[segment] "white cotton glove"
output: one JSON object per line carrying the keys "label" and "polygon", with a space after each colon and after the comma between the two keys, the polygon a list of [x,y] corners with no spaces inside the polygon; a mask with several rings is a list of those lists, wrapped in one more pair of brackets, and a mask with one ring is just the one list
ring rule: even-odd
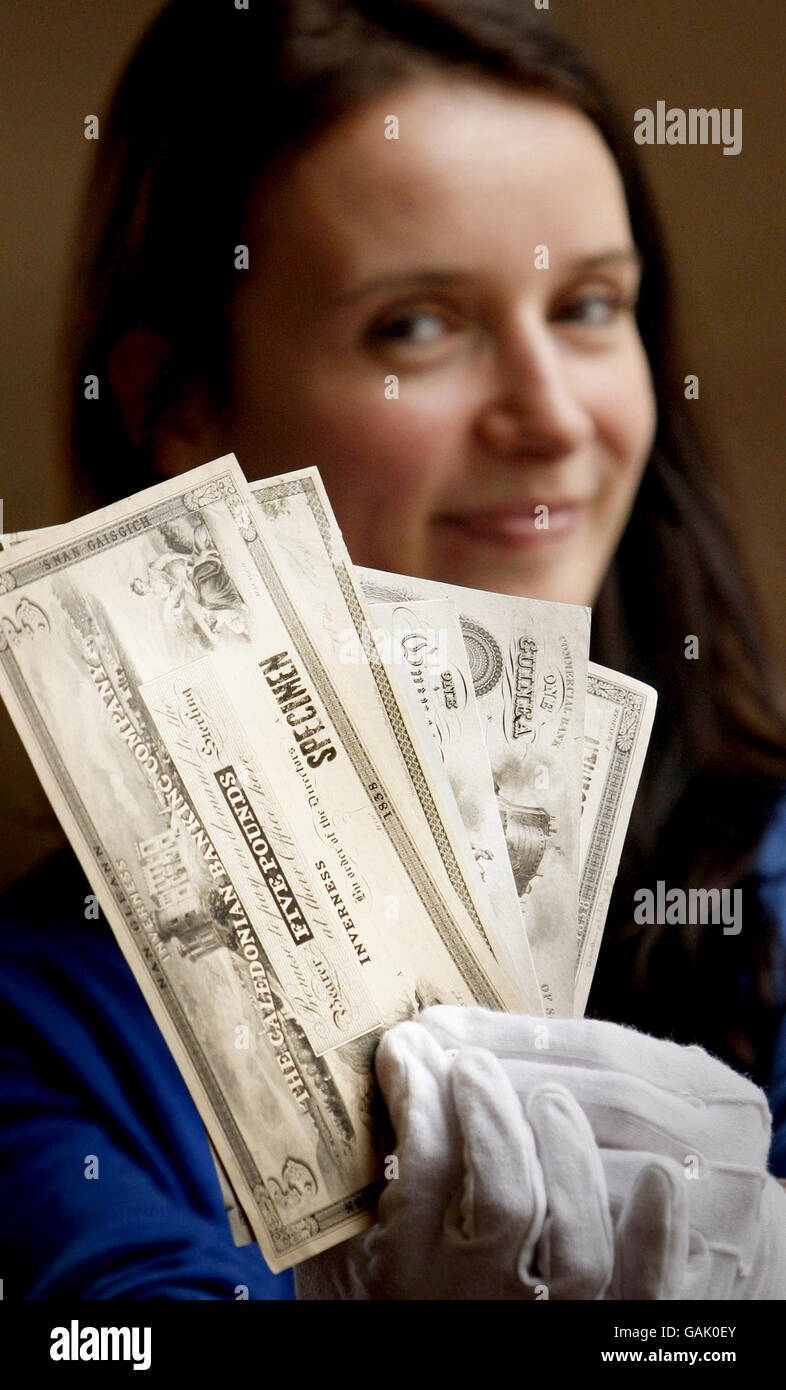
{"label": "white cotton glove", "polygon": [[772,1122],[763,1091],[697,1046],[686,1047],[610,1023],[580,1019],[546,1019],[451,1006],[433,1006],[420,1015],[420,1023],[457,1061],[467,1050],[486,1049],[496,1055],[526,1114],[546,1081],[569,1092],[588,1119],[601,1156],[615,1229],[615,1262],[606,1298],[779,1299],[786,1297],[786,1193],[766,1169]]}
{"label": "white cotton glove", "polygon": [[[296,1268],[297,1298],[452,1299],[602,1298],[614,1268],[613,1232],[601,1159],[584,1114],[567,1091],[549,1083],[533,1091],[526,1116],[502,1067],[490,1052],[465,1047],[455,1062],[419,1023],[406,1022],[392,1028],[380,1041],[375,1066],[395,1131],[399,1176],[389,1181],[379,1202],[379,1222],[369,1231]],[[631,1235],[640,1214],[633,1201]]]}

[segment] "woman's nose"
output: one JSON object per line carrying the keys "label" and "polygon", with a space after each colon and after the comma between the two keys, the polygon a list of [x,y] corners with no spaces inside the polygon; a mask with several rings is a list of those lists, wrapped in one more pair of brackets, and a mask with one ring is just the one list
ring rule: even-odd
{"label": "woman's nose", "polygon": [[592,416],[576,392],[559,344],[546,323],[530,322],[517,324],[495,350],[495,370],[489,395],[478,417],[478,434],[486,446],[514,461],[555,460],[574,452],[591,436]]}

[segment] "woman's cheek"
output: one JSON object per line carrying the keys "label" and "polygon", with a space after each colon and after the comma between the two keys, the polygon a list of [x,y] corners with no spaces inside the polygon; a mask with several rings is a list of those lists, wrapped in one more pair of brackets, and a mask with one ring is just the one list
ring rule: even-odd
{"label": "woman's cheek", "polygon": [[654,439],[656,423],[656,407],[654,391],[649,365],[643,346],[636,333],[636,350],[629,352],[626,357],[627,370],[622,368],[620,374],[623,379],[622,401],[623,405],[623,423],[627,448],[634,469],[642,470],[651,450]]}
{"label": "woman's cheek", "polygon": [[656,417],[655,402],[648,365],[643,350],[625,353],[612,371],[606,373],[594,386],[594,413],[597,426],[615,462],[617,474],[622,474],[629,485],[634,485],[643,470],[651,449],[654,436]]}
{"label": "woman's cheek", "polygon": [[459,457],[455,415],[433,399],[419,399],[416,391],[409,392],[399,380],[397,396],[393,385],[380,373],[379,386],[355,394],[342,390],[321,401],[311,417],[312,460],[320,470],[352,554],[352,532],[359,532],[358,556],[367,550],[366,539],[370,525],[377,535],[394,527],[405,554],[415,539],[411,533],[425,525],[437,498],[444,496]]}

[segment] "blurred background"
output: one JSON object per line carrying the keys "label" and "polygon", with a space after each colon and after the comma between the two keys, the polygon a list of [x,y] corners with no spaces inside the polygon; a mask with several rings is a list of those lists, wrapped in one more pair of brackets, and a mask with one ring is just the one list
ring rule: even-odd
{"label": "blurred background", "polygon": [[[632,131],[634,110],[663,101],[678,107],[743,108],[743,149],[737,157],[723,156],[721,147],[645,147],[641,152],[661,205],[678,284],[687,369],[700,377],[700,399],[694,406],[719,447],[719,466],[728,472],[741,542],[762,595],[774,654],[786,676],[786,492],[782,464],[786,360],[783,348],[784,237],[782,208],[783,54],[786,35],[786,4],[779,0],[549,0],[554,25],[581,43],[609,81]],[[0,0],[0,183],[2,206],[0,429],[0,484],[4,530],[28,529],[68,520],[72,513],[59,450],[57,357],[58,331],[77,204],[94,144],[84,138],[84,116],[101,113],[125,58],[162,3],[154,0]],[[4,785],[0,806],[0,890],[60,845],[61,833],[4,709],[0,707],[0,754]]]}

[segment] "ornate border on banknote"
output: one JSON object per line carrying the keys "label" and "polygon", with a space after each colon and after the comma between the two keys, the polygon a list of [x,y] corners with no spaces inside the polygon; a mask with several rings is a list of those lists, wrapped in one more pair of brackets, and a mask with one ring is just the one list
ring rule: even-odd
{"label": "ornate border on banknote", "polygon": [[645,700],[641,694],[622,687],[589,672],[587,679],[587,695],[598,694],[622,707],[619,726],[616,732],[614,750],[605,779],[601,803],[592,830],[592,836],[579,887],[578,930],[578,945],[577,960],[581,962],[593,903],[596,898],[620,801],[620,794],[625,785],[627,776],[627,763],[635,746],[639,724]]}
{"label": "ornate border on banknote", "polygon": [[[357,1213],[374,1209],[381,1183],[374,1182],[310,1215],[285,1224],[277,1213],[258,1166],[235,1123],[204,1052],[158,962],[136,909],[118,880],[90,816],[28,691],[12,651],[22,632],[12,634],[0,633],[0,658],[16,698],[88,848],[92,860],[131,930],[125,940],[134,942],[145,977],[151,981],[196,1074],[263,1216],[277,1255],[283,1255],[312,1237],[335,1228]],[[253,557],[272,600],[302,650],[311,675],[364,784],[376,777],[374,768],[305,629],[280,580],[268,550],[230,473],[215,480],[206,491],[198,490],[143,507],[126,517],[113,536],[105,522],[80,536],[78,549],[53,539],[51,548],[19,561],[0,576],[3,593],[22,587],[44,573],[66,570],[84,558],[84,548],[94,536],[106,552],[128,540],[128,524],[141,523],[138,529],[151,529],[199,510],[199,506],[223,499]],[[384,826],[419,892],[438,933],[478,1002],[499,1008],[502,1002],[462,935],[395,807]],[[334,557],[330,524],[314,485],[306,478],[299,486],[306,495],[334,565],[361,641],[368,642],[371,665],[391,722],[399,710],[342,557]],[[474,922],[478,918],[459,870],[405,725],[398,714],[396,736],[403,755],[411,751],[414,764],[410,771],[447,868],[453,862],[452,880]],[[189,808],[192,804],[156,729],[144,720],[145,742],[156,751]],[[128,670],[130,689],[138,684]],[[265,955],[270,975],[276,976]]]}
{"label": "ornate border on banknote", "polygon": [[[342,555],[335,555],[332,541],[334,528],[324,508],[319,492],[310,478],[301,478],[277,485],[266,485],[264,499],[276,503],[296,494],[304,497],[314,518],[330,558],[352,621],[373,675],[382,703],[407,767],[408,773],[432,832],[450,881],[487,946],[491,949],[488,938],[470,895],[422,769],[384,665],[375,645],[355,588]],[[397,828],[401,841],[396,846],[411,875],[418,860],[412,861],[413,844],[405,826],[399,822]],[[459,963],[466,951],[460,936],[450,923],[447,932],[438,926],[441,938]],[[324,681],[329,680],[305,628],[298,623],[298,640],[308,647],[322,671]],[[428,907],[435,924],[445,920],[432,894],[433,905]],[[293,628],[296,620],[282,588],[281,593],[286,605],[286,624]],[[341,712],[341,702],[331,688],[332,702],[329,706],[332,718],[334,708]],[[467,968],[462,963],[460,967],[475,993],[477,986],[466,973]],[[347,742],[354,738],[354,730],[347,725]],[[365,754],[358,743],[358,758],[365,761]],[[405,844],[407,855],[401,853]]]}
{"label": "ornate border on banknote", "polygon": [[[127,939],[134,943],[146,974],[153,980],[178,1038],[185,1040],[189,1059],[232,1148],[266,1224],[277,1254],[282,1256],[308,1239],[342,1223],[355,1213],[372,1209],[378,1198],[381,1182],[372,1183],[348,1196],[288,1225],[282,1221],[268,1193],[261,1172],[245,1142],[221,1090],[215,1083],[213,1072],[199,1040],[157,960],[142,921],[115,874],[95,826],[35,704],[30,700],[11,647],[7,641],[0,657],[15,694],[45,756],[69,802],[71,812],[108,887],[132,930]],[[138,732],[198,820],[185,787],[154,725],[144,719],[142,698],[136,698],[134,712]],[[329,1071],[311,1051],[304,1037],[297,1037],[296,1047],[309,1053],[311,1065],[319,1071],[322,1088],[332,1091],[335,1108],[341,1107],[341,1098],[331,1080]],[[257,945],[267,977],[275,982],[277,975],[260,941]],[[324,1142],[330,1143],[330,1137],[319,1121],[318,1107],[313,1108],[312,1119]],[[167,503],[150,515],[170,518],[180,512]],[[137,695],[135,679],[126,662],[123,668],[132,694]],[[304,1057],[297,1055],[298,1064],[304,1068]]]}

